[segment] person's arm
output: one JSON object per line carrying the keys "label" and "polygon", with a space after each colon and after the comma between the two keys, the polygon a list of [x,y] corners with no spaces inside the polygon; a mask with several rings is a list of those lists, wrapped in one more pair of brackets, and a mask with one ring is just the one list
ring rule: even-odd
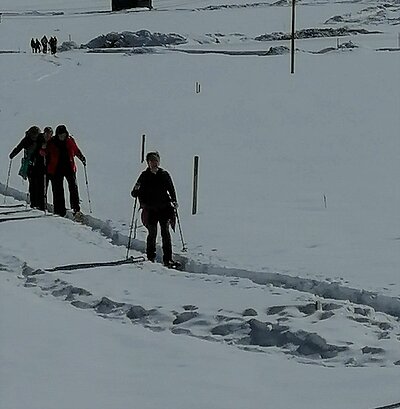
{"label": "person's arm", "polygon": [[131,196],[135,198],[139,198],[141,191],[143,180],[143,174],[141,174],[138,179],[133,188],[131,192]]}
{"label": "person's arm", "polygon": [[78,157],[80,161],[81,161],[84,166],[86,166],[86,160],[85,156],[84,156],[76,143],[76,142],[72,136],[71,137],[74,147],[74,156]]}
{"label": "person's arm", "polygon": [[176,191],[171,177],[168,172],[165,172],[167,187],[167,189],[171,199],[171,201],[174,207],[177,208],[178,206],[176,195]]}
{"label": "person's arm", "polygon": [[24,137],[19,143],[11,152],[9,155],[9,158],[12,159],[17,155],[18,155],[19,152],[26,147],[26,140]]}

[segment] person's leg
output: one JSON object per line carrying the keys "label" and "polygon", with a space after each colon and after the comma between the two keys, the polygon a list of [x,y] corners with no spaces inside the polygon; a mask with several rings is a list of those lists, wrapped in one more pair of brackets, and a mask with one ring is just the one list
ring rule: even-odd
{"label": "person's leg", "polygon": [[148,233],[146,243],[146,252],[148,260],[154,261],[156,257],[156,245],[157,233],[158,213],[155,209],[143,209],[146,213],[146,226]]}
{"label": "person's leg", "polygon": [[36,201],[35,193],[36,191],[35,182],[35,178],[33,175],[29,175],[28,178],[29,187],[28,188],[29,192],[29,196],[30,206],[32,208],[37,206]]}
{"label": "person's leg", "polygon": [[74,212],[75,213],[80,211],[80,202],[78,188],[76,177],[76,173],[72,173],[66,176],[66,177],[68,184],[69,189],[70,201],[71,208]]}
{"label": "person's leg", "polygon": [[162,241],[163,256],[163,260],[164,264],[168,264],[168,263],[172,262],[172,247],[171,236],[169,228],[170,224],[170,216],[171,216],[169,207],[168,209],[163,210],[160,216],[159,223],[160,221],[160,226]]}
{"label": "person's leg", "polygon": [[51,178],[51,183],[52,187],[53,197],[54,213],[64,217],[66,214],[64,190],[63,182],[64,178],[63,176],[54,176],[54,174]]}
{"label": "person's leg", "polygon": [[146,252],[148,260],[153,261],[155,260],[156,256],[156,248],[157,228],[157,224],[148,224],[147,228],[148,232],[146,243]]}
{"label": "person's leg", "polygon": [[36,172],[33,176],[34,182],[34,207],[36,207],[41,210],[44,210],[45,200],[44,195],[45,197],[45,193],[44,174],[40,172]]}

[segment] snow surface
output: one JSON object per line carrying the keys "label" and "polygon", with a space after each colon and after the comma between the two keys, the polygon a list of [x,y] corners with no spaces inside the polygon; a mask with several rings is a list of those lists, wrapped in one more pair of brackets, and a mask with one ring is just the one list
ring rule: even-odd
{"label": "snow surface", "polygon": [[[290,30],[290,7],[264,3],[226,2],[154,2],[155,9],[110,13],[107,1],[3,0],[0,45],[0,128],[1,137],[0,192],[1,206],[23,203],[27,187],[17,175],[19,156],[14,161],[7,191],[8,154],[30,125],[54,126],[65,123],[86,156],[93,215],[89,212],[83,168],[78,165],[78,177],[86,226],[42,212],[9,207],[0,207],[0,408],[108,408],[133,406],[143,408],[264,408],[349,408],[371,408],[400,401],[398,390],[400,319],[400,189],[395,177],[400,173],[400,66],[398,36],[399,5],[395,2],[301,2],[297,10],[297,29],[351,27],[380,33],[297,40],[296,75],[290,75],[289,54],[259,57],[271,47],[290,46],[286,41],[255,41],[257,36]],[[144,164],[140,163],[141,135],[147,135],[147,150],[160,150],[162,166],[170,171],[178,191],[179,211],[188,252],[183,252],[178,231],[173,236],[175,257],[183,262],[186,272],[172,271],[150,263],[59,272],[45,271],[64,264],[125,259],[133,203],[129,192]],[[55,56],[30,54],[29,38],[56,35],[60,42],[74,41],[78,47],[103,34],[141,31],[184,36],[184,45],[137,48],[119,48],[108,54],[78,48]],[[198,215],[191,215],[193,155],[200,156]],[[146,232],[139,224],[131,255],[142,255]],[[3,221],[24,216],[39,216],[22,221]],[[356,47],[338,47],[351,41]]]}

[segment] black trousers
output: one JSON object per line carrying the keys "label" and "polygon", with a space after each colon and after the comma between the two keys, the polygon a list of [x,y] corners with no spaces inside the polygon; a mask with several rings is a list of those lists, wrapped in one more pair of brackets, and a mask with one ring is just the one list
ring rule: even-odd
{"label": "black trousers", "polygon": [[148,231],[146,251],[147,257],[150,260],[154,260],[156,256],[156,249],[157,229],[159,223],[160,225],[162,242],[163,258],[163,262],[166,263],[172,261],[172,246],[171,237],[169,229],[170,223],[171,213],[173,210],[170,206],[165,208],[157,209],[147,209],[148,214],[147,227],[146,225]]}
{"label": "black trousers", "polygon": [[[35,171],[28,176],[29,184],[30,206],[33,208],[37,208],[41,210],[45,210],[45,196],[47,196],[48,176],[43,173],[45,172]],[[45,178],[46,180],[46,189],[45,186]]]}
{"label": "black trousers", "polygon": [[71,173],[64,175],[60,175],[56,174],[51,176],[51,182],[52,186],[53,196],[54,213],[62,216],[66,215],[65,197],[64,190],[64,177],[67,181],[69,190],[70,203],[71,209],[75,212],[80,211],[80,202],[77,182],[75,173],[71,172]]}

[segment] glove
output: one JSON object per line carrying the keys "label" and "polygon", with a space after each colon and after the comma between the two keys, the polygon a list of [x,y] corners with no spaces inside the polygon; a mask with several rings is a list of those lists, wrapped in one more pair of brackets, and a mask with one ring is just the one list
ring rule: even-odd
{"label": "glove", "polygon": [[140,184],[141,183],[136,183],[131,192],[131,196],[134,198],[137,198],[139,196]]}
{"label": "glove", "polygon": [[11,153],[10,152],[9,157],[11,160],[14,158],[14,155]]}
{"label": "glove", "polygon": [[83,165],[86,166],[86,158],[83,156],[80,158]]}

